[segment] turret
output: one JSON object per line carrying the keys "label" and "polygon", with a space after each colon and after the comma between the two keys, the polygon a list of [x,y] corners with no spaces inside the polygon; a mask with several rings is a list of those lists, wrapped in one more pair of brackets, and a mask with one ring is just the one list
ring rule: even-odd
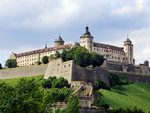
{"label": "turret", "polygon": [[134,64],[133,51],[133,46],[132,42],[128,37],[127,35],[127,39],[128,40],[124,41],[124,46],[125,56],[127,59],[127,63],[130,64]]}
{"label": "turret", "polygon": [[58,40],[57,38],[54,42],[55,43],[55,47],[62,46],[60,45],[64,45],[64,41],[59,34]]}
{"label": "turret", "polygon": [[88,25],[87,27],[86,25],[85,32],[80,38],[80,46],[84,47],[90,51],[91,52],[92,52],[93,44],[93,37],[89,31]]}
{"label": "turret", "polygon": [[144,61],[144,65],[149,67],[149,62],[150,61],[146,60]]}

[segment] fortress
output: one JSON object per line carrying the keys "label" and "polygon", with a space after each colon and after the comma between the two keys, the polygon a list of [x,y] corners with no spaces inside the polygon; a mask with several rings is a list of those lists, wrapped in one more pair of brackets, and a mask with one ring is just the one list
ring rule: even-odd
{"label": "fortress", "polygon": [[[105,59],[106,59],[109,61],[118,62],[126,64],[135,64],[135,61],[133,55],[133,45],[131,40],[127,37],[127,39],[128,40],[124,41],[123,47],[119,47],[106,44],[98,43],[99,42],[94,42],[94,39],[90,32],[88,27],[85,28],[85,32],[80,38],[80,40],[79,45],[86,48],[87,49],[91,52],[95,52],[99,54],[104,55]],[[10,59],[16,59],[17,61],[17,65],[20,66],[28,66],[36,64],[39,61],[41,61],[43,56],[49,56],[54,55],[57,51],[62,52],[64,48],[65,49],[68,49],[72,47],[78,43],[66,44],[65,43],[61,36],[59,36],[57,40],[54,41],[54,47],[49,47],[45,46],[45,48],[40,49],[26,52],[22,53],[13,53],[10,55]]]}
{"label": "fortress", "polygon": [[[10,59],[15,59],[17,60],[17,64],[20,68],[12,69],[4,69],[0,70],[0,79],[5,79],[21,77],[30,76],[40,75],[44,75],[45,80],[46,79],[50,76],[64,77],[65,78],[70,82],[75,81],[79,81],[92,82],[98,79],[102,80],[106,82],[107,79],[105,77],[110,73],[108,72],[114,71],[118,74],[123,73],[120,75],[124,75],[127,76],[128,74],[130,79],[130,75],[135,77],[135,80],[142,81],[140,80],[145,81],[145,76],[149,76],[150,74],[149,62],[145,61],[144,63],[139,65],[135,65],[135,61],[133,55],[133,45],[131,40],[127,38],[127,39],[128,40],[124,41],[123,47],[118,47],[106,44],[103,44],[95,42],[92,40],[94,39],[90,32],[88,27],[85,28],[85,33],[80,37],[80,41],[79,43],[69,44],[65,44],[65,43],[61,36],[59,36],[57,40],[55,40],[54,44],[56,45],[53,47],[49,47],[45,46],[45,48],[26,52],[18,54],[17,53],[13,53],[10,55]],[[98,68],[95,69],[97,70],[89,70],[75,65],[74,61],[70,61],[64,62],[60,59],[50,61],[48,65],[42,65],[38,66],[37,67],[36,62],[41,61],[43,56],[49,56],[53,55],[57,52],[61,52],[65,49],[69,49],[73,47],[74,46],[79,46],[79,45],[86,48],[87,49],[91,52],[95,52],[104,56],[105,60],[102,66]],[[143,77],[144,75],[144,78],[140,78]]]}

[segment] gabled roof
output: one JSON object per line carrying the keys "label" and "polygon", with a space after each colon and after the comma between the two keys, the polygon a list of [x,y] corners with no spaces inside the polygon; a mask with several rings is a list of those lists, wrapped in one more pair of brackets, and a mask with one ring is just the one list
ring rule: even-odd
{"label": "gabled roof", "polygon": [[110,49],[118,51],[120,51],[124,52],[123,47],[118,47],[106,44],[98,43],[94,42],[93,46],[98,47],[105,48],[106,49]]}
{"label": "gabled roof", "polygon": [[72,44],[68,44],[64,45],[61,45],[57,47],[52,47],[41,49],[31,51],[17,54],[15,53],[14,52],[15,57],[19,57],[31,55],[36,54],[47,52],[52,51],[56,51],[62,49],[68,49],[72,47]]}

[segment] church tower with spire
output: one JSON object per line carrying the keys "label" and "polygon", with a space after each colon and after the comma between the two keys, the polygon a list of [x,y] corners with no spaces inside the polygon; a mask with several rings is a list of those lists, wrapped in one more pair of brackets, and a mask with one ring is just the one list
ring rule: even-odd
{"label": "church tower with spire", "polygon": [[88,52],[92,52],[93,46],[93,37],[89,31],[89,29],[87,25],[85,29],[86,30],[84,34],[80,37],[80,46],[84,47],[90,51]]}

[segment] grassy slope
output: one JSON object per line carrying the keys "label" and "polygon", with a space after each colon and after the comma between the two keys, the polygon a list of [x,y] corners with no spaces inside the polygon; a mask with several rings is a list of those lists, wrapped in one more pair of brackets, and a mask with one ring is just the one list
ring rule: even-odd
{"label": "grassy slope", "polygon": [[28,79],[30,79],[35,78],[33,79],[38,80],[43,79],[43,76],[41,75],[37,76],[27,77],[16,78],[12,79],[4,79],[0,80],[0,82],[4,82],[7,83],[11,85],[15,85],[17,82],[18,81],[23,78]]}
{"label": "grassy slope", "polygon": [[135,83],[135,84],[126,85],[122,86],[117,86],[113,87],[111,91],[105,90],[103,90],[99,91],[101,92],[103,96],[102,98],[106,103],[111,104],[109,105],[113,108],[120,108],[118,107],[125,108],[134,108],[136,106],[138,108],[140,108],[145,111],[145,112],[150,111],[150,84],[139,83]]}

